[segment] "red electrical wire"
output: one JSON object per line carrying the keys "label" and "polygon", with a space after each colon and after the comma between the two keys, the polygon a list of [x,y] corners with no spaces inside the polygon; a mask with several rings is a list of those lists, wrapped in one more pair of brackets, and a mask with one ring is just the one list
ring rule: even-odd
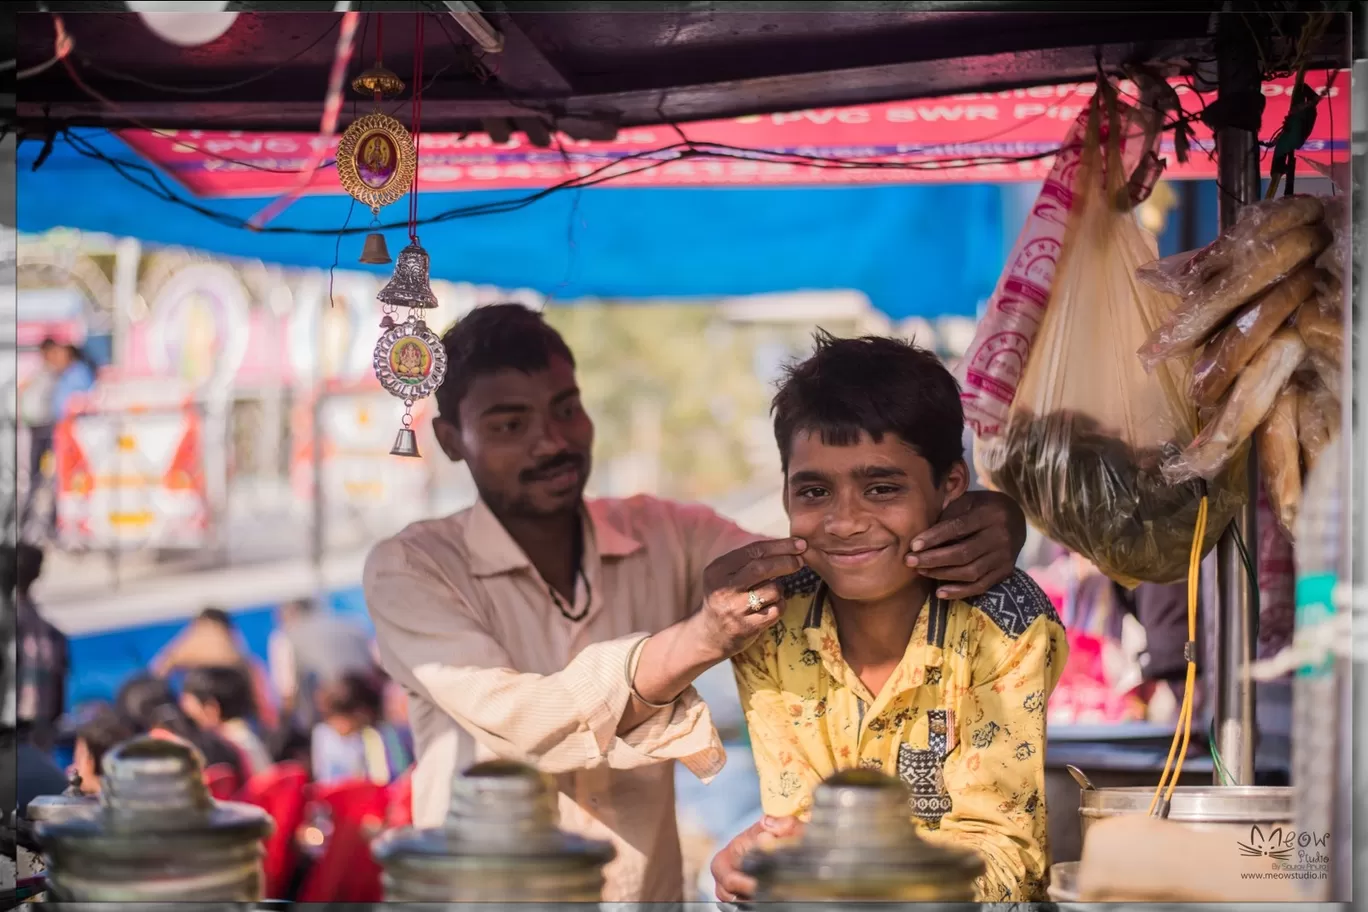
{"label": "red electrical wire", "polygon": [[421,143],[422,85],[424,54],[424,14],[416,13],[412,111],[411,132],[414,144],[415,165],[409,200],[409,235],[411,243],[418,244],[417,235],[420,149]]}

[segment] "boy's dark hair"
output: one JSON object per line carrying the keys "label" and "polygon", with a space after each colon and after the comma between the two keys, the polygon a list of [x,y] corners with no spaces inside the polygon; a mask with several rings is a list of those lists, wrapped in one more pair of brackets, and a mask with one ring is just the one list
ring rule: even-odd
{"label": "boy's dark hair", "polygon": [[840,339],[821,329],[814,336],[814,350],[806,360],[789,365],[771,406],[775,435],[783,468],[787,472],[794,435],[804,431],[817,433],[825,444],[839,446],[855,444],[863,431],[877,442],[886,434],[894,434],[929,462],[937,485],[955,463],[963,459],[963,411],[957,383],[936,355],[904,340],[874,336]]}
{"label": "boy's dark hair", "polygon": [[95,707],[75,731],[76,738],[84,742],[89,753],[96,772],[102,772],[101,765],[104,755],[114,747],[133,737],[136,733],[133,727],[115,708],[105,703]]}
{"label": "boy's dark hair", "polygon": [[235,625],[231,617],[224,609],[217,607],[206,607],[197,615],[197,620],[215,624],[231,632],[236,629]]}
{"label": "boy's dark hair", "polygon": [[474,308],[446,332],[442,339],[448,360],[445,378],[435,394],[440,416],[453,423],[457,422],[459,406],[475,377],[508,369],[531,373],[546,369],[554,357],[561,357],[574,366],[574,358],[560,334],[545,321],[542,314],[518,303],[498,303]]}
{"label": "boy's dark hair", "polygon": [[184,692],[194,697],[202,703],[212,702],[216,704],[223,720],[249,719],[255,716],[255,703],[250,682],[245,674],[239,668],[223,667],[202,667],[192,669],[186,673],[182,687]]}
{"label": "boy's dark hair", "polygon": [[349,672],[323,688],[319,694],[320,709],[325,717],[339,715],[349,716],[365,712],[378,722],[383,715],[383,687],[377,675],[365,673]]}

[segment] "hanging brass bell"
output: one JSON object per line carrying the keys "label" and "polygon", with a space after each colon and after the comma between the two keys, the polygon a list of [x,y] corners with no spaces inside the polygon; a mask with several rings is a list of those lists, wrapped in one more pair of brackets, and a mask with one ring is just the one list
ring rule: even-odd
{"label": "hanging brass bell", "polygon": [[438,306],[437,298],[431,287],[429,275],[430,264],[428,252],[415,242],[405,247],[400,253],[392,280],[377,294],[377,299],[384,304],[398,307],[431,309]]}
{"label": "hanging brass bell", "polygon": [[399,430],[394,444],[389,455],[404,457],[419,458],[420,455],[414,430],[406,427]]}
{"label": "hanging brass bell", "polygon": [[383,233],[371,233],[366,236],[359,262],[368,265],[386,265],[392,262]]}

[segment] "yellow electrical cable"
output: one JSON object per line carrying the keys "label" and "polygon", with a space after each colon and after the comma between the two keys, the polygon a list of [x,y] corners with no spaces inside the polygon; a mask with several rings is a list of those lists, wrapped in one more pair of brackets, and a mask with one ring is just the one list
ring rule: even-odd
{"label": "yellow electrical cable", "polygon": [[[1196,682],[1196,656],[1190,645],[1186,655],[1187,662],[1184,691],[1176,728],[1167,759],[1148,812],[1152,817],[1162,795],[1166,803],[1171,800],[1178,783],[1186,754],[1189,749]],[[1208,500],[1204,495],[1199,504],[1188,575],[1188,644],[1195,644],[1197,637],[1197,611],[1201,558],[1207,523]]]}

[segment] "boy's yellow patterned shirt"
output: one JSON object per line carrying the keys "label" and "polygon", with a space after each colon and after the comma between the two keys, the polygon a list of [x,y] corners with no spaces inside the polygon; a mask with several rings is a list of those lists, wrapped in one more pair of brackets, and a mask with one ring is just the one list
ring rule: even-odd
{"label": "boy's yellow patterned shirt", "polygon": [[871,693],[845,663],[824,589],[811,575],[790,594],[782,620],[733,661],[760,781],[765,814],[806,818],[814,786],[838,770],[855,767],[875,768],[902,779],[910,787],[912,816],[929,839],[977,851],[987,867],[976,888],[980,902],[1043,901],[1048,857],[1044,767],[1046,704],[1067,660],[1066,634],[1049,600],[1026,574],[1018,571],[1004,583],[968,602],[931,600],[921,612],[903,659],[878,696]]}

